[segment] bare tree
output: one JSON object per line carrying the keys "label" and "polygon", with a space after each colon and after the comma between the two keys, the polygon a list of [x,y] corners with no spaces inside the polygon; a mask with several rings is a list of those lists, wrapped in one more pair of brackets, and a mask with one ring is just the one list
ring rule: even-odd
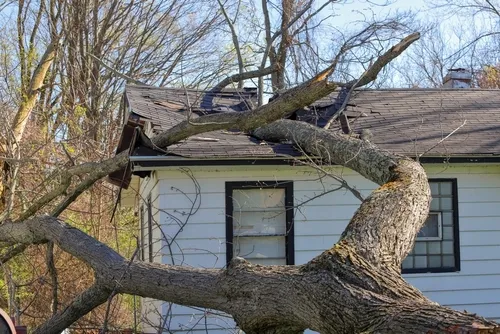
{"label": "bare tree", "polygon": [[[58,210],[51,202],[61,194],[57,192],[61,185],[80,195],[70,180],[56,171],[87,161],[100,160],[114,152],[123,118],[121,100],[125,81],[161,85],[180,85],[181,80],[188,85],[199,85],[205,82],[196,76],[204,64],[193,59],[216,63],[216,57],[211,55],[217,48],[217,43],[211,44],[207,41],[221,20],[214,5],[207,1],[178,0],[166,1],[79,1],[39,0],[1,3],[0,9],[5,9],[0,20],[0,79],[0,115],[4,121],[0,123],[0,220],[17,219],[26,211],[43,209],[59,216],[65,208],[69,208],[61,217],[70,216],[73,224],[86,229],[90,224],[89,233],[100,240],[119,244],[118,240],[132,240],[133,231],[124,232],[117,227],[116,218],[128,220],[127,214],[112,214],[115,192],[101,181],[76,201],[70,200]],[[36,325],[42,319],[64,307],[77,291],[92,281],[92,276],[85,275],[86,266],[79,264],[70,271],[66,270],[67,257],[52,243],[25,251],[12,265],[19,269],[3,276],[9,288],[10,310],[12,314],[22,314],[25,324]],[[100,310],[91,317],[86,317],[79,325],[93,323],[97,327]],[[59,185],[46,181],[49,174],[63,182]],[[8,250],[8,256],[22,253],[21,247]],[[126,243],[117,247],[128,254],[130,245]],[[9,272],[8,264],[2,264],[2,272]],[[41,303],[42,299],[51,303],[51,309]],[[109,326],[115,326],[117,317],[113,316]],[[124,306],[124,318],[132,315]],[[4,292],[3,280],[0,278],[0,289]],[[34,270],[42,264],[45,270]]]}
{"label": "bare tree", "polygon": [[428,1],[428,8],[429,18],[422,23],[426,26],[422,31],[422,38],[411,51],[407,53],[391,66],[390,74],[392,81],[386,85],[414,87],[441,87],[445,76],[450,68],[465,68],[473,74],[473,84],[478,86],[480,77],[483,73],[483,68],[497,65],[500,61],[498,54],[500,38],[500,32],[498,28],[500,2],[488,0],[462,0],[458,1],[444,0]]}

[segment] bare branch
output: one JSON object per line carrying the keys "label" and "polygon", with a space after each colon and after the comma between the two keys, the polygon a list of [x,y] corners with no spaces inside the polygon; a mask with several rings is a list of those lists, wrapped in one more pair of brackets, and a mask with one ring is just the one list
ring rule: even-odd
{"label": "bare branch", "polygon": [[275,68],[274,68],[270,66],[263,69],[261,69],[235,74],[224,79],[216,85],[214,86],[212,90],[219,90],[231,84],[232,83],[238,82],[249,79],[260,77],[271,74],[275,71]]}
{"label": "bare branch", "polygon": [[20,244],[22,245],[18,245],[11,248],[5,253],[0,256],[0,265],[6,263],[13,258],[18,255],[24,252],[28,246],[28,244]]}
{"label": "bare branch", "polygon": [[113,73],[128,82],[133,83],[137,85],[144,85],[146,84],[129,76],[113,68],[107,64],[102,60],[93,54],[91,53],[87,53],[88,55],[100,63],[100,64]]}
{"label": "bare branch", "polygon": [[417,160],[417,161],[423,156],[442,143],[456,132],[466,125],[467,121],[468,120],[464,120],[463,123],[452,131],[450,133],[428,149],[422,153],[418,155]]}
{"label": "bare branch", "polygon": [[[336,68],[337,61],[334,61],[330,66],[306,82],[285,92],[280,98],[273,101],[252,111],[238,113],[224,114],[215,114],[203,116],[189,121],[182,122],[168,130],[152,138],[152,142],[156,147],[165,148],[172,144],[191,136],[205,132],[233,128],[237,128],[243,131],[247,130],[251,130],[277,120],[289,113],[300,108],[311,104],[318,99],[327,95],[336,89],[338,83],[329,83],[328,78]],[[405,49],[419,38],[419,34],[415,33],[405,38],[377,59],[371,67],[364,73],[363,78],[357,86],[361,86],[375,80],[376,76],[384,66],[402,53]]]}
{"label": "bare branch", "polygon": [[403,39],[389,50],[379,57],[377,59],[363,74],[360,81],[359,79],[351,81],[344,86],[349,87],[355,87],[355,88],[364,86],[368,84],[376,79],[380,71],[389,63],[394,59],[404,52],[408,47],[420,38],[420,33],[414,33],[409,35]]}
{"label": "bare branch", "polygon": [[74,191],[55,209],[54,214],[58,215],[79,195],[85,190],[87,189],[99,179],[115,171],[125,167],[128,162],[128,151],[124,151],[116,156],[102,162],[86,163],[72,167],[63,171],[57,171],[49,178],[52,179],[58,178],[59,182],[51,191],[44,195],[19,216],[18,220],[21,221],[27,219],[33,215],[46,205],[59,196],[64,194],[71,184],[71,180],[73,176],[91,173],[86,180],[76,187]]}
{"label": "bare branch", "polygon": [[34,331],[34,334],[59,333],[63,332],[67,328],[81,317],[81,316],[86,314],[105,302],[111,292],[105,287],[96,282],[96,283],[73,300],[65,309],[58,313]]}
{"label": "bare branch", "polygon": [[238,36],[237,34],[233,23],[229,17],[221,1],[222,0],[217,0],[217,1],[227,23],[230,29],[233,43],[237,57],[238,61],[239,75],[240,75],[239,80],[237,80],[238,84],[238,88],[242,88],[243,86],[242,75],[244,71],[244,63],[239,43]]}

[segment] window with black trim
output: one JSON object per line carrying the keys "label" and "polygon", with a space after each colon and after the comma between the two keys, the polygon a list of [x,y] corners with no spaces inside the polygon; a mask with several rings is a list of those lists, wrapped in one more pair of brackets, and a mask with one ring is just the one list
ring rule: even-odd
{"label": "window with black trim", "polygon": [[429,215],[425,224],[418,234],[416,240],[413,250],[403,262],[402,267],[404,273],[445,272],[460,271],[459,221],[458,223],[458,188],[456,179],[430,179],[429,182],[431,190],[432,198]]}
{"label": "window with black trim", "polygon": [[253,263],[268,265],[275,265],[294,264],[294,239],[293,216],[293,181],[273,181],[259,182],[226,182],[226,246],[227,262],[238,255]]}

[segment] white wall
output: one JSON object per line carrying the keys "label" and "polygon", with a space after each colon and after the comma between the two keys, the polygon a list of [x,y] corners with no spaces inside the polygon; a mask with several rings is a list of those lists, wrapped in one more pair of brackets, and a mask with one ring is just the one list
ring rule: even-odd
{"label": "white wall", "polygon": [[[158,196],[156,205],[161,208],[158,217],[170,246],[166,240],[161,240],[162,262],[202,267],[219,268],[225,266],[225,181],[256,181],[289,180],[294,181],[294,201],[296,205],[324,192],[338,187],[338,183],[327,177],[318,182],[318,174],[313,170],[302,167],[274,166],[233,166],[229,167],[194,167],[182,170],[178,168],[164,168],[158,171]],[[455,273],[406,275],[407,279],[432,299],[442,304],[461,310],[465,310],[499,320],[500,314],[500,166],[477,165],[427,165],[426,169],[430,178],[458,178],[460,240],[461,244],[461,272]],[[295,211],[295,260],[297,264],[305,263],[335,243],[360,203],[349,191],[342,189],[314,199]],[[170,329],[184,332],[190,329],[205,331],[205,326],[211,329],[210,333],[230,333],[235,332],[224,328],[234,327],[230,319],[209,315],[206,324],[202,311],[176,305],[168,317]],[[335,173],[342,176],[366,196],[376,185],[347,169],[334,168]],[[164,314],[168,306],[164,304],[163,309]],[[171,240],[176,233],[175,242]]]}
{"label": "white wall", "polygon": [[[152,231],[153,237],[153,253],[155,262],[161,262],[161,252],[162,244],[161,242],[160,217],[158,205],[159,201],[159,184],[157,176],[155,172],[153,172],[150,177],[147,177],[140,180],[139,187],[139,207],[143,206],[144,220],[144,224],[143,228],[144,234],[143,238],[146,243],[149,237],[146,220],[147,220],[147,200],[149,195],[151,195],[152,209],[153,227]],[[147,333],[156,333],[155,325],[162,323],[162,317],[161,315],[165,313],[162,309],[164,303],[150,298],[144,298],[141,300],[142,330]],[[148,261],[148,247],[146,246],[143,251],[145,256],[146,261]]]}

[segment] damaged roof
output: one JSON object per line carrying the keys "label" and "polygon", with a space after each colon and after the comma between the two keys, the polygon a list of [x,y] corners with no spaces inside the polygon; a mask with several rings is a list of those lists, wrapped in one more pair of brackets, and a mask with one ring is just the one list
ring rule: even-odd
{"label": "damaged roof", "polygon": [[[379,90],[362,89],[353,91],[345,110],[354,133],[371,132],[371,141],[380,147],[394,152],[412,156],[423,154],[434,157],[453,156],[479,156],[500,154],[500,91],[484,89],[383,89]],[[126,89],[126,100],[133,119],[139,123],[151,121],[153,134],[165,130],[186,119],[187,115],[195,117],[211,113],[239,112],[248,110],[257,105],[257,90],[252,88],[240,89],[226,89],[219,92],[128,85]],[[196,159],[263,158],[272,158],[302,155],[291,144],[263,142],[244,133],[227,131],[214,131],[191,137],[168,148],[167,154]],[[347,92],[339,90],[320,100],[307,108],[296,111],[291,118],[322,126],[338,111]],[[330,131],[341,131],[337,121],[332,124]]]}

